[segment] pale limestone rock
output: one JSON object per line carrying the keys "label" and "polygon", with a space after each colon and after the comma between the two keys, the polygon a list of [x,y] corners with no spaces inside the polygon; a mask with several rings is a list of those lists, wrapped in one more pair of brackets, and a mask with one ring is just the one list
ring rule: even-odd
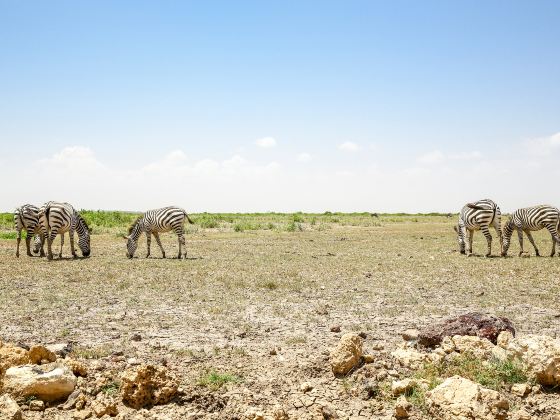
{"label": "pale limestone rock", "polygon": [[11,367],[18,366],[30,363],[28,351],[22,348],[14,346],[0,342],[0,378],[4,372]]}
{"label": "pale limestone rock", "polygon": [[177,395],[178,384],[175,378],[169,374],[165,367],[158,367],[151,365],[142,365],[126,371],[121,375],[122,383],[121,389],[123,402],[133,408],[138,409],[142,407],[168,403]]}
{"label": "pale limestone rock", "polygon": [[65,399],[73,392],[76,384],[76,378],[73,374],[65,365],[55,363],[44,365],[27,365],[9,368],[6,372],[3,381],[3,391],[10,394],[15,397],[22,398],[33,396],[44,401],[56,401]]}
{"label": "pale limestone rock", "polygon": [[391,356],[398,361],[401,366],[411,369],[416,370],[422,367],[426,362],[430,361],[430,357],[427,353],[423,353],[416,350],[416,349],[405,346],[401,346],[391,353]]}
{"label": "pale limestone rock", "polygon": [[28,353],[30,363],[36,364],[40,364],[46,362],[48,363],[55,362],[57,358],[55,354],[42,345],[36,345],[31,347]]}
{"label": "pale limestone rock", "polygon": [[417,381],[414,379],[407,378],[399,381],[397,380],[393,381],[391,387],[392,394],[395,396],[398,396],[407,392],[417,385]]}
{"label": "pale limestone rock", "polygon": [[20,408],[16,402],[9,395],[5,394],[0,396],[0,420],[22,420],[22,412]]}
{"label": "pale limestone rock", "polygon": [[524,397],[531,392],[531,388],[528,384],[524,383],[520,384],[516,384],[512,385],[511,389],[511,393],[520,397]]}
{"label": "pale limestone rock", "polygon": [[412,404],[403,396],[402,396],[397,399],[395,406],[395,410],[394,414],[397,419],[402,419],[407,418],[410,416],[410,412],[412,408]]}
{"label": "pale limestone rock", "polygon": [[341,338],[337,346],[330,352],[330,362],[332,370],[335,375],[344,375],[351,371],[355,367],[359,364],[362,356],[362,351],[363,339],[358,334],[352,333],[346,333]]}
{"label": "pale limestone rock", "polygon": [[463,420],[469,419],[503,419],[507,418],[509,407],[508,401],[501,397],[497,391],[487,389],[467,379],[458,376],[454,376],[447,379],[441,384],[432,390],[426,393],[426,400],[428,408],[431,414],[439,418]]}
{"label": "pale limestone rock", "polygon": [[455,351],[461,353],[470,352],[475,356],[484,359],[488,359],[492,357],[495,346],[486,338],[481,338],[477,336],[455,336],[450,339],[453,343]]}
{"label": "pale limestone rock", "polygon": [[105,415],[114,416],[118,415],[117,402],[103,393],[99,393],[96,398],[91,404],[91,408],[93,412],[97,417],[101,417]]}

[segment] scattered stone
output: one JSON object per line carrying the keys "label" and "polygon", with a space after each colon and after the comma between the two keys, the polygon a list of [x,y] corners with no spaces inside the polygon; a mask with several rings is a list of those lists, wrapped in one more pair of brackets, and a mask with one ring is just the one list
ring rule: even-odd
{"label": "scattered stone", "polygon": [[461,336],[476,336],[487,339],[496,345],[498,335],[503,331],[509,331],[515,336],[515,331],[510,320],[503,317],[497,317],[476,312],[472,312],[467,314],[445,320],[443,323],[429,326],[421,330],[418,337],[418,343],[422,346],[432,348],[441,343],[444,337]]}
{"label": "scattered stone", "polygon": [[430,414],[440,418],[483,419],[503,419],[507,418],[509,407],[508,401],[502,397],[497,391],[487,389],[467,379],[458,376],[454,376],[447,379],[433,390],[426,392],[426,403]]}
{"label": "scattered stone", "polygon": [[338,416],[335,409],[328,405],[326,405],[321,407],[321,413],[323,417],[324,420],[329,420],[338,419]]}
{"label": "scattered stone", "polygon": [[424,364],[430,360],[429,354],[420,352],[415,349],[404,346],[401,346],[391,353],[391,356],[403,367],[414,370],[420,369]]}
{"label": "scattered stone", "polygon": [[505,335],[500,337],[500,347],[504,348],[506,358],[513,360],[520,360],[530,375],[534,377],[539,384],[547,386],[556,386],[560,385],[560,339],[542,335],[529,335],[515,338]]}
{"label": "scattered stone", "polygon": [[31,347],[28,353],[29,361],[34,364],[41,364],[44,359],[48,363],[55,362],[57,358],[55,354],[42,345],[36,345]]}
{"label": "scattered stone", "polygon": [[272,348],[269,352],[270,355],[272,356],[277,355],[277,350],[274,348]]}
{"label": "scattered stone", "polygon": [[395,406],[395,410],[394,414],[397,419],[402,419],[407,418],[410,416],[410,412],[412,408],[412,404],[403,396],[402,396],[397,399]]}
{"label": "scattered stone", "polygon": [[399,381],[397,380],[393,381],[391,387],[392,394],[395,396],[400,396],[398,395],[404,394],[409,391],[417,385],[417,381],[413,379],[408,378]]}
{"label": "scattered stone", "polygon": [[522,409],[518,411],[512,414],[512,420],[531,420],[534,418],[528,412]]}
{"label": "scattered stone", "polygon": [[335,326],[331,326],[330,329],[331,332],[337,333],[341,332],[341,326],[339,325],[333,325]]}
{"label": "scattered stone", "polygon": [[362,356],[362,349],[363,341],[361,337],[354,333],[347,333],[343,335],[338,344],[331,352],[330,357],[330,362],[332,370],[335,375],[345,375],[359,364]]}
{"label": "scattered stone", "polygon": [[73,347],[72,343],[55,343],[53,344],[49,344],[45,346],[48,350],[52,352],[56,355],[64,358],[65,357],[70,353],[72,352],[73,348]]}
{"label": "scattered stone", "polygon": [[531,388],[528,384],[524,383],[520,384],[516,384],[512,385],[511,389],[511,393],[520,397],[524,397],[531,392]]}
{"label": "scattered stone", "polygon": [[23,365],[29,363],[28,351],[20,347],[14,346],[0,342],[0,378],[4,372],[11,367]]}
{"label": "scattered stone", "polygon": [[8,394],[0,395],[0,420],[22,420],[22,412],[20,408],[16,402],[15,402]]}
{"label": "scattered stone", "polygon": [[305,382],[301,384],[300,387],[299,386],[301,392],[306,393],[312,390],[313,388],[313,387],[309,382]]}
{"label": "scattered stone", "polygon": [[177,392],[178,385],[176,380],[168,372],[166,368],[149,365],[142,365],[136,368],[131,369],[123,373],[121,377],[122,381],[121,389],[123,402],[133,408],[139,409],[143,407],[161,404],[166,404],[174,398]]}
{"label": "scattered stone", "polygon": [[[455,336],[453,337],[446,337],[442,342],[442,347],[444,347],[444,342],[450,342],[453,350],[462,353],[468,352],[479,358],[486,359],[490,358],[494,353],[495,346],[487,339],[476,336]],[[446,353],[450,352],[445,349]]]}
{"label": "scattered stone", "polygon": [[276,406],[273,410],[273,419],[276,420],[287,420],[290,418],[289,417],[284,409],[280,406]]}
{"label": "scattered stone", "polygon": [[134,333],[131,337],[132,342],[133,341],[137,341],[137,342],[142,340],[142,336],[138,333]]}
{"label": "scattered stone", "polygon": [[67,400],[62,407],[63,410],[69,410],[75,407],[76,403],[78,399],[81,395],[82,394],[80,390],[79,389],[75,389],[70,395]]}
{"label": "scattered stone", "polygon": [[93,412],[97,417],[101,417],[105,415],[114,416],[118,415],[117,403],[115,400],[109,397],[103,393],[99,393],[96,398],[91,404],[91,408]]}
{"label": "scattered stone", "polygon": [[419,336],[419,331],[416,329],[408,329],[401,333],[403,340],[408,341],[417,341]]}
{"label": "scattered stone", "polygon": [[88,409],[86,410],[77,411],[77,412],[73,414],[73,418],[76,420],[84,420],[90,418],[92,415],[92,411]]}
{"label": "scattered stone", "polygon": [[45,405],[43,401],[38,399],[36,399],[29,402],[29,410],[32,411],[42,411],[45,409]]}
{"label": "scattered stone", "polygon": [[367,333],[362,331],[358,334],[362,339],[366,340],[364,339],[367,339]]}
{"label": "scattered stone", "polygon": [[87,377],[88,373],[88,372],[87,368],[85,364],[79,361],[74,359],[67,358],[63,360],[63,362],[74,374],[75,375],[81,377]]}
{"label": "scattered stone", "polygon": [[10,368],[6,371],[3,382],[3,391],[8,393],[15,397],[22,398],[33,396],[47,402],[66,399],[75,389],[77,379],[67,366],[57,363],[38,366],[34,365],[28,365]]}
{"label": "scattered stone", "polygon": [[374,356],[370,354],[367,354],[363,356],[363,359],[365,363],[373,363],[375,361],[375,357]]}
{"label": "scattered stone", "polygon": [[366,380],[363,385],[363,387],[361,393],[361,398],[364,400],[369,400],[376,397],[379,393],[379,386],[377,382],[373,380]]}
{"label": "scattered stone", "polygon": [[139,359],[135,358],[129,358],[127,361],[128,364],[132,366],[136,366],[141,364],[141,361]]}

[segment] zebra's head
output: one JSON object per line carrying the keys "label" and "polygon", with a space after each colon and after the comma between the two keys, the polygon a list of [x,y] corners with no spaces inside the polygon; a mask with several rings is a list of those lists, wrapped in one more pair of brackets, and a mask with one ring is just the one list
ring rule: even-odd
{"label": "zebra's head", "polygon": [[85,220],[78,214],[78,221],[76,229],[78,236],[78,245],[82,253],[83,257],[89,257],[91,252],[90,239],[90,229]]}
{"label": "zebra's head", "polygon": [[40,235],[38,235],[38,234],[34,236],[34,243],[32,252],[36,254],[40,252],[41,247],[42,243]]}
{"label": "zebra's head", "polygon": [[465,248],[466,247],[465,240],[463,229],[460,223],[458,223],[458,224],[454,226],[454,230],[457,234],[460,251],[461,255],[466,253]]}
{"label": "zebra's head", "polygon": [[512,233],[513,233],[514,227],[514,226],[512,219],[508,220],[504,226],[503,233],[503,246],[501,255],[505,257],[507,254],[510,245]]}
{"label": "zebra's head", "polygon": [[126,254],[128,258],[133,258],[135,252],[137,248],[138,242],[138,237],[140,236],[142,225],[142,221],[140,216],[128,230],[128,236],[123,236],[127,241],[127,254]]}

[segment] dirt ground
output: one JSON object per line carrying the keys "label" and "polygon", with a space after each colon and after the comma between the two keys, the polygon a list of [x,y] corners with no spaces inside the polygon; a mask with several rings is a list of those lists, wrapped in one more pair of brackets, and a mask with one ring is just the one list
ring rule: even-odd
{"label": "dirt ground", "polygon": [[[508,258],[484,258],[486,243],[480,232],[475,235],[475,252],[479,255],[469,258],[459,254],[452,226],[454,221],[389,223],[376,227],[332,226],[328,229],[297,232],[222,232],[208,228],[187,236],[189,260],[170,259],[177,253],[176,239],[170,233],[163,238],[168,259],[161,259],[158,247],[152,240],[152,258],[146,259],[144,236],[134,259],[125,258],[125,242],[112,233],[92,236],[92,258],[70,260],[68,240],[63,259],[50,262],[43,258],[15,257],[15,240],[0,240],[0,340],[27,344],[74,342],[76,356],[96,359],[95,363],[122,371],[130,358],[157,364],[165,363],[180,379],[187,395],[181,402],[130,415],[158,418],[241,418],[251,411],[269,413],[280,407],[292,418],[323,418],[322,407],[329,406],[342,418],[391,418],[394,401],[363,397],[363,384],[382,364],[373,364],[346,378],[335,378],[328,365],[328,352],[346,331],[367,333],[364,350],[381,361],[388,359],[388,353],[402,340],[399,333],[408,328],[418,328],[445,317],[478,310],[509,318],[519,333],[560,334],[560,257],[518,258],[516,236]],[[232,375],[235,379],[219,389],[200,386],[200,379],[210,372]],[[25,413],[30,418],[73,418],[54,407],[41,414]],[[541,232],[536,237],[542,254],[549,255],[550,237]],[[314,388],[305,394],[299,386],[306,381]],[[331,332],[331,327],[339,325],[341,332]],[[114,361],[121,351],[125,360]]]}

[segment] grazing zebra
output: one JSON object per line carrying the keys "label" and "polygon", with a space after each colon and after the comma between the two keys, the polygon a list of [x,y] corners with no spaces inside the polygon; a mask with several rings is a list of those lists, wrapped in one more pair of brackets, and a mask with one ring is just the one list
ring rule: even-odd
{"label": "grazing zebra", "polygon": [[39,221],[39,208],[30,204],[26,204],[14,210],[14,221],[17,232],[17,244],[16,257],[19,257],[19,251],[22,233],[25,228],[27,234],[26,239],[27,256],[33,256],[30,249],[30,242],[32,237],[34,237],[34,242],[33,253],[37,253],[41,250],[41,256],[44,256],[44,252],[42,246],[41,231]]}
{"label": "grazing zebra", "polygon": [[560,211],[556,208],[549,205],[540,205],[537,206],[519,209],[514,212],[504,227],[504,245],[502,255],[506,256],[508,251],[512,234],[517,229],[520,246],[519,256],[523,255],[523,232],[525,232],[534,249],[537,256],[540,256],[538,249],[530,232],[535,231],[545,228],[550,232],[552,240],[552,250],[550,255],[552,258],[555,254],[556,243],[560,244],[559,227],[560,229]]}
{"label": "grazing zebra", "polygon": [[146,258],[150,256],[151,235],[153,234],[161,250],[163,258],[165,258],[165,253],[158,233],[168,232],[172,230],[177,234],[179,246],[178,260],[182,257],[181,247],[185,245],[185,251],[184,256],[186,260],[187,253],[184,236],[184,226],[185,218],[190,224],[194,224],[187,214],[184,209],[173,206],[150,210],[146,212],[135,221],[128,231],[129,235],[124,237],[127,241],[127,257],[132,258],[137,248],[139,238],[142,232],[145,232],[147,237],[147,253]]}
{"label": "grazing zebra", "polygon": [[458,224],[454,228],[458,236],[461,254],[465,254],[465,236],[468,240],[468,255],[472,255],[472,243],[475,230],[481,230],[486,238],[488,246],[486,257],[491,256],[491,249],[492,237],[489,231],[490,226],[494,227],[499,237],[501,249],[503,250],[503,238],[501,228],[501,213],[499,207],[491,200],[485,199],[473,203],[469,203],[464,206],[460,212]]}
{"label": "grazing zebra", "polygon": [[59,256],[61,259],[64,240],[64,233],[68,232],[70,239],[71,251],[73,258],[77,257],[74,245],[74,232],[78,233],[78,245],[84,257],[88,257],[91,251],[90,246],[90,230],[85,221],[77,211],[68,203],[55,202],[51,201],[43,205],[40,210],[40,223],[43,237],[46,238],[47,246],[47,256],[50,261],[53,257],[52,250],[52,244],[57,234],[61,234],[61,246]]}

